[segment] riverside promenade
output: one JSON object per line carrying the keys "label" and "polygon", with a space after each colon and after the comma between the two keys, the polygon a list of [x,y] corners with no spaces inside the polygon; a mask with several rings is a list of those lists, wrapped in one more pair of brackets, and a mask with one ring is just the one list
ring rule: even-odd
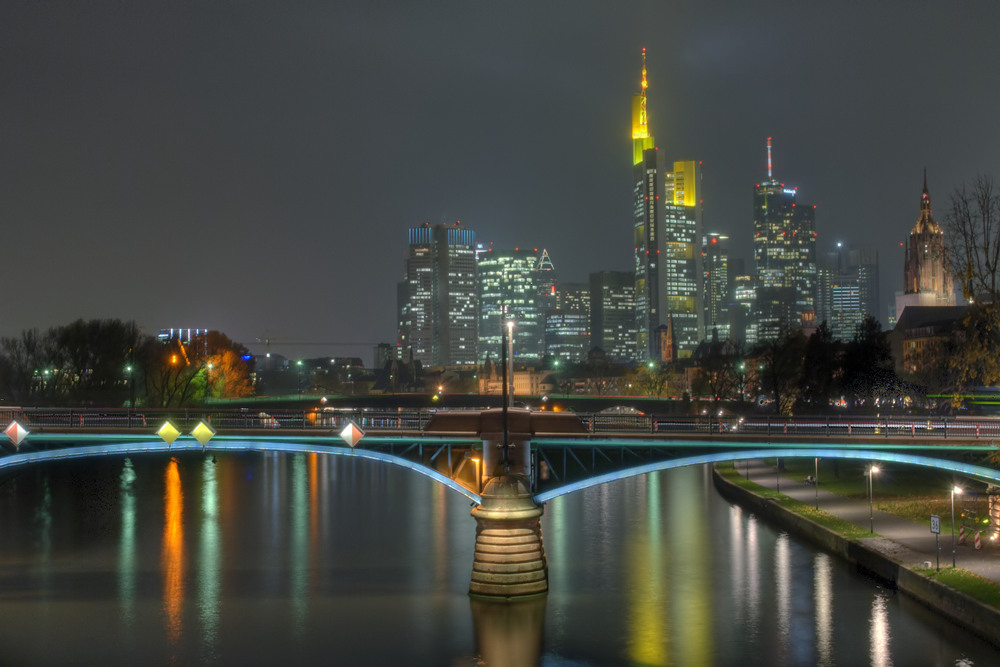
{"label": "riverside promenade", "polygon": [[[778,480],[774,467],[761,460],[737,463],[738,472],[760,486],[777,491],[805,504],[814,505],[818,502],[819,509],[868,530],[873,521],[875,536],[859,540],[867,548],[885,555],[907,567],[924,567],[928,561],[936,568],[938,555],[935,538],[927,526],[875,509],[870,515],[868,499],[861,500],[840,496],[823,490],[823,481],[820,477],[818,488],[805,480],[782,475]],[[984,531],[982,538],[982,549],[976,551],[971,534],[967,534],[965,544],[957,544],[955,548],[956,566],[1000,583],[1000,544],[990,541]],[[940,565],[942,569],[952,566],[952,538],[949,530],[940,534]],[[876,477],[875,504],[878,505],[878,486]],[[942,516],[943,521],[951,518]]]}

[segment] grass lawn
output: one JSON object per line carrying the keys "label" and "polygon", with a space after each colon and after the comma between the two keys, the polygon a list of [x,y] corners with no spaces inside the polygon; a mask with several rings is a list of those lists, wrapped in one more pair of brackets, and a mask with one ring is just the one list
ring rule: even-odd
{"label": "grass lawn", "polygon": [[[925,492],[928,487],[939,483],[942,478],[950,481],[950,475],[928,470],[919,470],[915,473],[907,466],[896,469],[902,474],[890,474],[891,468],[885,470],[889,486],[902,496],[887,499],[882,503],[876,502],[880,509],[928,523],[930,514],[938,513],[942,520],[942,533],[950,532],[950,493],[946,492],[946,499],[942,501],[938,490],[932,495]],[[785,507],[810,519],[849,539],[872,537],[869,531],[769,489],[747,480],[732,463],[717,465],[718,472],[733,483],[763,497],[774,499]],[[946,568],[939,571],[934,569],[914,568],[914,570],[1000,610],[1000,584],[961,568]],[[787,465],[786,478],[801,480],[807,459],[788,459],[796,465]],[[858,477],[864,474],[864,464],[850,467]],[[847,475],[847,466],[841,464],[841,475]],[[961,510],[956,500],[956,521]],[[823,470],[821,465],[821,487],[827,488],[822,481]],[[807,474],[814,474],[811,466]],[[844,484],[852,484],[848,479]],[[969,483],[965,488],[973,488]]]}
{"label": "grass lawn", "polygon": [[939,571],[933,569],[913,568],[918,572],[938,581],[952,588],[967,594],[983,603],[1000,608],[1000,584],[984,578],[961,568],[946,568]]}
{"label": "grass lawn", "polygon": [[849,539],[855,539],[872,537],[872,533],[852,523],[830,514],[813,506],[796,500],[750,481],[743,477],[733,465],[733,463],[717,465],[720,473],[727,479],[737,485],[763,497],[773,499],[780,504],[790,510],[808,518],[825,527]]}

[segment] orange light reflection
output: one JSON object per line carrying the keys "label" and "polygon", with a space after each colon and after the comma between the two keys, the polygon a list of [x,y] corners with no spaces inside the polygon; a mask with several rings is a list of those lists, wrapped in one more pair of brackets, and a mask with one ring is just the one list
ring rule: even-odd
{"label": "orange light reflection", "polygon": [[182,615],[184,596],[184,581],[183,526],[182,522],[183,508],[183,496],[177,460],[172,457],[166,469],[165,482],[165,517],[162,550],[162,567],[164,575],[164,609],[167,621],[167,635],[171,644],[177,644],[182,630]]}

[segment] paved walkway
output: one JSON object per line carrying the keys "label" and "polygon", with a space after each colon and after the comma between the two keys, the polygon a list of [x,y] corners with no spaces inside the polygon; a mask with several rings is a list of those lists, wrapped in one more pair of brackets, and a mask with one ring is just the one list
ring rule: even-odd
{"label": "paved walkway", "polygon": [[[783,494],[810,505],[818,503],[820,509],[866,529],[873,525],[876,536],[860,540],[867,546],[890,556],[907,566],[923,567],[929,561],[932,567],[937,565],[937,550],[935,538],[927,526],[875,509],[870,515],[869,502],[844,497],[823,490],[822,477],[818,487],[806,481],[782,476],[778,482],[773,465],[769,466],[761,460],[736,463],[739,472],[761,486],[778,490]],[[1000,583],[1000,544],[989,540],[984,532],[982,538],[983,549],[975,550],[971,534],[967,534],[966,544],[958,544],[956,535],[955,561],[958,566]],[[940,564],[943,569],[952,565],[952,537],[949,531],[940,535]]]}

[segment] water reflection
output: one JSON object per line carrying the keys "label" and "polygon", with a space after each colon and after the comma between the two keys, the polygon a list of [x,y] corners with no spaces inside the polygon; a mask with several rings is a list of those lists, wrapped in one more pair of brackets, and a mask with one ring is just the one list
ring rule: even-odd
{"label": "water reflection", "polygon": [[495,601],[478,598],[470,598],[476,647],[482,663],[494,667],[526,667],[539,664],[543,643],[546,596],[542,595],[519,601]]}
{"label": "water reflection", "polygon": [[833,623],[834,591],[832,581],[832,567],[829,554],[817,553],[814,558],[813,566],[814,570],[814,607],[817,656],[817,667],[823,667],[834,664],[833,657]]}
{"label": "water reflection", "polygon": [[167,636],[170,644],[175,646],[179,643],[182,631],[182,617],[184,598],[184,540],[183,513],[183,495],[177,458],[171,458],[165,471],[165,493],[164,497],[165,517],[163,533],[161,566],[164,580],[163,605],[166,616]]}
{"label": "water reflection", "polygon": [[130,626],[134,617],[137,558],[136,529],[136,501],[134,487],[136,476],[131,458],[125,458],[119,480],[121,504],[121,534],[119,542],[118,592],[122,618],[126,626]]}
{"label": "water reflection", "polygon": [[778,625],[778,629],[782,643],[786,643],[789,635],[791,586],[790,582],[791,568],[789,549],[789,539],[788,534],[783,532],[778,537],[775,547],[774,567],[776,584],[776,601]]}
{"label": "water reflection", "polygon": [[[175,459],[145,457],[50,467],[0,486],[0,618],[0,664],[64,665],[85,654],[93,664],[471,664],[646,664],[650,665],[815,664],[952,664],[964,653],[977,664],[997,664],[997,653],[921,608],[915,615],[898,596],[878,594],[873,583],[715,496],[702,469],[664,472],[553,500],[542,519],[551,576],[549,596],[522,603],[491,603],[467,597],[475,528],[466,500],[416,475],[360,460],[272,454],[175,455]],[[51,641],[51,628],[59,628],[58,642]]]}
{"label": "water reflection", "polygon": [[880,590],[874,597],[872,602],[870,626],[870,664],[874,667],[887,667],[893,665],[890,649],[890,631],[887,606],[886,594],[884,590]]}
{"label": "water reflection", "polygon": [[646,507],[646,526],[641,530],[634,530],[634,539],[629,540],[628,561],[629,622],[627,626],[629,634],[629,658],[636,663],[651,665],[666,665],[669,659],[668,632],[668,618],[664,611],[667,607],[668,593],[664,572],[669,563],[664,562],[665,555],[661,547],[660,531],[658,474],[635,480],[635,485],[640,492],[637,501]]}
{"label": "water reflection", "polygon": [[307,467],[304,455],[294,455],[291,461],[291,481],[290,516],[291,529],[289,573],[290,577],[290,591],[293,613],[293,630],[299,636],[304,630],[308,607],[308,587],[309,565],[308,561],[309,553],[308,543],[309,539],[309,513]]}
{"label": "water reflection", "polygon": [[199,581],[198,605],[202,631],[203,653],[206,657],[214,658],[220,617],[222,548],[219,524],[218,484],[216,477],[216,463],[214,457],[206,457],[202,464],[202,519],[200,537],[198,583]]}

